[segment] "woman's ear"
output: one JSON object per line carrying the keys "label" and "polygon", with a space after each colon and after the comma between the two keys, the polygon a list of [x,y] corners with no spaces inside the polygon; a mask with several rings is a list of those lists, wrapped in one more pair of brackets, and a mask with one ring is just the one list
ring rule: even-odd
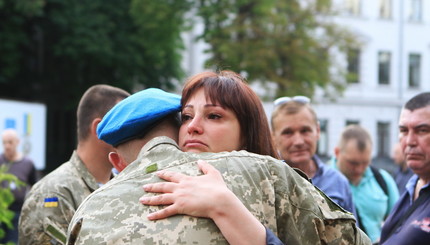
{"label": "woman's ear", "polygon": [[115,152],[110,152],[108,156],[109,160],[114,167],[120,172],[127,166],[126,162],[125,162],[119,153]]}

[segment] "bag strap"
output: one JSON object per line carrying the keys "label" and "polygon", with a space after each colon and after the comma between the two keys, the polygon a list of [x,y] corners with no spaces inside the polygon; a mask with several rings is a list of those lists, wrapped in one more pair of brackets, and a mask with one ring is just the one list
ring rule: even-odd
{"label": "bag strap", "polygon": [[430,197],[430,189],[424,189],[420,196],[415,200],[413,204],[402,216],[393,227],[387,236],[387,238],[391,236],[398,227],[402,225],[405,220],[424,202]]}
{"label": "bag strap", "polygon": [[[386,195],[388,196],[388,187],[386,182],[379,170],[379,169],[371,165],[369,165],[370,168],[377,182]],[[359,209],[356,207],[357,220],[360,228],[364,231],[363,232],[367,234],[366,230],[363,224],[359,213]],[[384,219],[386,218],[385,216]]]}
{"label": "bag strap", "polygon": [[380,186],[381,188],[388,197],[388,187],[386,182],[379,170],[379,169],[375,167],[370,165],[371,166],[369,166],[377,182]]}
{"label": "bag strap", "polygon": [[366,234],[368,235],[368,234],[363,224],[360,216],[359,211],[357,207],[355,207],[356,211],[358,224],[360,229]]}

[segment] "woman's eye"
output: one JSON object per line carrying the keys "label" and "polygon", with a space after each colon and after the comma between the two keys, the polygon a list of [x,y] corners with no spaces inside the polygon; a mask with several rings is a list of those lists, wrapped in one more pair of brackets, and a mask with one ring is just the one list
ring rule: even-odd
{"label": "woman's eye", "polygon": [[219,119],[222,117],[220,115],[216,114],[209,114],[208,117],[210,119]]}
{"label": "woman's eye", "polygon": [[182,123],[183,122],[193,119],[192,118],[190,115],[184,114],[186,115],[182,114],[181,119]]}

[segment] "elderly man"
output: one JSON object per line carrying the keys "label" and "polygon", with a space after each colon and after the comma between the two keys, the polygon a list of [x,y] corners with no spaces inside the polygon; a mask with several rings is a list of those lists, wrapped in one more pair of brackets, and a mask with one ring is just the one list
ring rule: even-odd
{"label": "elderly man", "polygon": [[147,89],[131,96],[114,107],[103,119],[98,131],[100,138],[115,146],[116,151],[110,154],[111,161],[121,172],[117,177],[91,195],[84,201],[75,214],[69,228],[68,244],[228,244],[222,234],[211,219],[194,217],[185,215],[177,215],[156,221],[148,221],[147,215],[160,208],[141,205],[138,200],[142,195],[151,196],[142,189],[142,185],[160,181],[156,174],[156,170],[168,170],[195,176],[202,175],[196,165],[198,159],[203,159],[218,169],[221,173],[226,183],[258,220],[277,233],[280,239],[288,244],[337,244],[342,243],[355,244],[370,243],[368,239],[355,225],[355,220],[352,215],[344,211],[323,195],[308,181],[282,162],[267,156],[261,156],[243,151],[237,152],[209,153],[199,154],[182,152],[174,140],[178,134],[178,127],[173,117],[180,109],[180,97],[157,89]]}
{"label": "elderly man", "polygon": [[316,154],[317,145],[320,135],[320,126],[315,112],[311,106],[309,98],[302,96],[297,96],[293,97],[282,97],[277,99],[274,103],[275,107],[271,117],[272,137],[280,153],[282,159],[291,166],[299,169],[306,173],[314,185],[321,189],[324,193],[345,209],[355,214],[355,209],[350,188],[347,179],[339,172],[323,163]]}
{"label": "elderly man", "polygon": [[401,112],[399,121],[400,141],[402,150],[404,154],[407,166],[415,173],[411,178],[406,185],[406,190],[402,195],[384,224],[382,231],[380,243],[386,245],[397,244],[395,245],[410,244],[418,245],[423,244],[429,244],[430,238],[430,92],[419,94],[412,98],[406,103]]}
{"label": "elderly man", "polygon": [[5,228],[6,233],[4,238],[0,240],[0,244],[11,242],[18,242],[18,230],[17,232],[19,218],[24,200],[26,194],[32,185],[36,183],[37,179],[37,173],[33,161],[18,151],[18,146],[20,142],[20,139],[16,130],[10,128],[3,131],[2,135],[2,139],[4,151],[0,156],[0,166],[6,165],[8,168],[8,172],[14,175],[25,184],[25,186],[19,187],[14,184],[10,184],[6,186],[6,182],[1,183],[3,187],[10,188],[14,196],[14,200],[10,207],[10,208],[14,213],[14,218],[12,219],[13,229]]}

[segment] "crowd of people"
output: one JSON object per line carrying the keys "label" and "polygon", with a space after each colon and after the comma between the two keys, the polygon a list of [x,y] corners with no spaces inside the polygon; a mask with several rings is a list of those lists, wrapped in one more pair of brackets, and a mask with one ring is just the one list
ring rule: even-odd
{"label": "crowd of people", "polygon": [[5,228],[7,236],[0,242],[13,241],[19,244],[371,244],[425,244],[429,242],[430,204],[430,93],[421,93],[410,99],[402,109],[399,120],[399,142],[392,154],[400,169],[393,175],[371,165],[373,141],[366,129],[358,125],[349,125],[342,131],[330,162],[323,162],[315,153],[320,134],[318,117],[312,107],[310,99],[304,96],[284,97],[275,100],[271,119],[267,119],[260,99],[240,75],[231,71],[206,71],[190,77],[185,84],[181,96],[153,88],[130,94],[124,90],[107,85],[94,85],[83,94],[77,109],[77,147],[68,161],[40,180],[36,177],[33,163],[16,150],[20,138],[15,130],[7,129],[2,133],[4,152],[0,157],[0,164],[7,164],[11,172],[28,185],[18,191],[9,186],[14,192],[16,199],[13,205],[15,229]]}

